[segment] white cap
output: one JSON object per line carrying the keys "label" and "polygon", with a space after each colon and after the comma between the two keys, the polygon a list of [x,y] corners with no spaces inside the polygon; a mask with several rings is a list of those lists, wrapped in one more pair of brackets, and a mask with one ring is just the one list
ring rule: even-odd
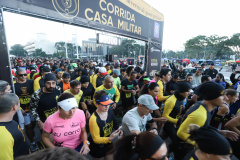
{"label": "white cap", "polygon": [[100,67],[99,70],[100,73],[104,73],[107,72],[106,68],[104,67]]}
{"label": "white cap", "polygon": [[66,99],[62,101],[57,103],[57,105],[61,107],[64,111],[68,111],[72,109],[73,108],[78,107],[78,105],[75,97],[73,98]]}
{"label": "white cap", "polygon": [[160,108],[155,104],[155,103],[152,96],[148,94],[145,94],[141,95],[138,99],[138,103],[143,105],[147,107],[147,108],[151,110],[156,110]]}

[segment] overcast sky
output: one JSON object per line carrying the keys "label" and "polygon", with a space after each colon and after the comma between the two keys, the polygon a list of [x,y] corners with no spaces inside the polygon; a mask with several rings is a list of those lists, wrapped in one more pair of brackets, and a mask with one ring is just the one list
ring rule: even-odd
{"label": "overcast sky", "polygon": [[184,49],[184,44],[187,40],[199,35],[204,35],[209,36],[215,34],[221,36],[227,36],[229,37],[235,33],[240,33],[239,8],[240,4],[240,0],[144,0],[164,15],[164,24],[163,45],[163,49],[168,50],[170,49],[175,51]]}
{"label": "overcast sky", "polygon": [[[215,34],[221,36],[230,36],[235,33],[240,33],[239,10],[240,0],[197,0],[144,0],[164,15],[163,49],[164,50],[170,50],[177,51],[184,50],[184,43],[189,39],[199,35],[204,35],[209,36]],[[51,22],[47,21],[6,12],[4,14],[6,26],[7,38],[10,46],[19,43],[24,45],[34,37],[35,33],[43,32],[47,34],[49,40],[54,41],[65,40],[63,25],[55,22]],[[72,34],[76,33],[79,35],[78,42],[81,46],[82,39],[95,38],[96,36],[96,31],[82,28],[77,30],[76,27],[65,25],[66,40],[71,41]]]}

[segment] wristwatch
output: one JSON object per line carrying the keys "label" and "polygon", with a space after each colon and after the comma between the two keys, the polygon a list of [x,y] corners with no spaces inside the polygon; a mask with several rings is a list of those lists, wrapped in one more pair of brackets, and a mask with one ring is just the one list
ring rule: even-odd
{"label": "wristwatch", "polygon": [[83,144],[88,144],[86,145],[90,146],[90,142],[88,141],[84,141]]}

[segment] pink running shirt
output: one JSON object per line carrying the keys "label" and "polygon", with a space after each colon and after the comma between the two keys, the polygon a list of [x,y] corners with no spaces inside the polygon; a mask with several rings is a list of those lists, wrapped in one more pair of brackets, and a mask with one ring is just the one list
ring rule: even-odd
{"label": "pink running shirt", "polygon": [[156,82],[153,78],[149,83]]}
{"label": "pink running shirt", "polygon": [[59,117],[59,111],[55,112],[55,113],[48,117],[44,124],[43,129],[44,131],[48,133],[52,133],[54,140],[54,145],[58,147],[66,147],[74,149],[77,148],[82,141],[80,136],[81,134],[81,128],[85,127],[86,123],[84,111],[77,109],[76,110],[72,118],[70,119],[65,120]]}

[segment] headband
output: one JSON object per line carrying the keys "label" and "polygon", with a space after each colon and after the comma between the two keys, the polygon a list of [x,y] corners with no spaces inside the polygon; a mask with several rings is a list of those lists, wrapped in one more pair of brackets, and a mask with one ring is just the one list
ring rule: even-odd
{"label": "headband", "polygon": [[75,107],[79,107],[78,106],[76,99],[77,98],[69,98],[67,99],[66,99],[60,102],[57,102],[57,105],[61,107],[63,110],[68,111]]}

